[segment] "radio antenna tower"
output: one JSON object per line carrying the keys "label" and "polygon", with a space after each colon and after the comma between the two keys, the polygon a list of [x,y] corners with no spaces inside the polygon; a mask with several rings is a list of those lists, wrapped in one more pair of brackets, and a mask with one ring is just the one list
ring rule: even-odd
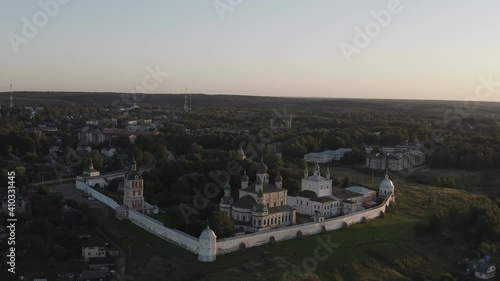
{"label": "radio antenna tower", "polygon": [[10,108],[13,108],[14,105],[13,100],[13,87],[11,83],[10,86]]}
{"label": "radio antenna tower", "polygon": [[185,98],[184,109],[187,113],[188,112],[191,110],[190,103],[187,92],[187,86],[185,86]]}

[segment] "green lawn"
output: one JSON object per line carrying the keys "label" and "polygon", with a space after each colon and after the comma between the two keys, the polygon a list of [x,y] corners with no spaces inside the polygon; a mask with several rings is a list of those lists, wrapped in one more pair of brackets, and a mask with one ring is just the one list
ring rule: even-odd
{"label": "green lawn", "polygon": [[[346,229],[244,250],[218,257],[216,263],[198,263],[196,255],[171,244],[143,230],[129,222],[110,219],[107,224],[108,233],[130,254],[127,273],[139,281],[167,280],[294,280],[292,276],[284,277],[284,273],[309,262],[319,244],[318,239],[327,239],[340,245],[326,260],[317,262],[317,268],[312,275],[322,280],[357,280],[411,280],[408,276],[417,271],[429,272],[436,281],[441,273],[456,271],[456,262],[465,255],[459,238],[455,237],[455,246],[446,246],[442,237],[432,238],[415,238],[412,227],[417,221],[421,220],[437,209],[446,210],[454,204],[460,208],[467,206],[476,199],[477,195],[454,189],[441,188],[405,182],[395,181],[397,196],[397,203],[384,218],[376,219],[364,224],[359,224]],[[339,168],[335,170],[340,175],[348,174],[352,181],[369,185],[372,176],[348,169]],[[146,242],[151,242],[151,246],[146,248]],[[380,181],[381,177],[377,177],[376,182]]]}

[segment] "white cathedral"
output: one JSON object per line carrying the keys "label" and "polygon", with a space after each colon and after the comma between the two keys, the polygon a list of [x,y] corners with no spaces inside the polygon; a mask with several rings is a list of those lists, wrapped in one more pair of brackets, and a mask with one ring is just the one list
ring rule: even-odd
{"label": "white cathedral", "polygon": [[[309,172],[306,167],[303,178],[301,182],[301,191],[297,194],[288,196],[288,204],[296,209],[298,214],[308,215],[316,219],[323,220],[326,218],[349,214],[367,209],[377,205],[377,191],[361,186],[352,186],[345,188],[333,187],[332,182],[330,169],[328,167],[324,178],[321,174],[320,166],[317,162],[314,169],[313,175],[309,176]],[[386,173],[385,178],[379,186],[379,197],[384,198],[391,193],[391,201],[395,203],[394,186]]]}
{"label": "white cathedral", "polygon": [[332,194],[332,186],[331,173],[328,167],[324,178],[321,174],[319,164],[317,163],[314,170],[313,175],[309,176],[309,170],[306,168],[304,172],[304,177],[301,183],[301,192],[293,196],[289,196],[288,201],[290,205],[297,209],[297,213],[307,215],[314,216],[331,217],[340,214],[341,200]]}
{"label": "white cathedral", "polygon": [[224,196],[220,202],[220,210],[226,212],[234,221],[236,227],[247,232],[256,232],[281,226],[291,225],[296,223],[296,211],[287,203],[287,194],[288,190],[282,188],[283,178],[278,174],[275,180],[275,185],[269,184],[269,176],[267,173],[267,166],[261,161],[257,168],[257,174],[255,182],[249,186],[249,178],[245,173],[241,179],[241,188],[238,192],[238,200],[235,202],[231,195],[231,187],[228,182],[224,189]]}

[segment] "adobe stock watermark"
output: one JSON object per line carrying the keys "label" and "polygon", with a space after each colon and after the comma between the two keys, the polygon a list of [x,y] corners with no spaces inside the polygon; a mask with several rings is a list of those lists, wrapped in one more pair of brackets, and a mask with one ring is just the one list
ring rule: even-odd
{"label": "adobe stock watermark", "polygon": [[160,69],[160,65],[156,65],[156,68],[154,69],[150,66],[146,66],[145,69],[146,73],[142,80],[142,85],[134,87],[134,91],[133,95],[122,93],[119,99],[115,99],[112,103],[112,106],[116,106],[120,103],[130,106],[135,104],[137,102],[141,102],[145,100],[148,91],[152,91],[158,88],[161,83],[170,75],[168,72],[164,72]]}
{"label": "adobe stock watermark", "polygon": [[213,0],[212,4],[220,20],[220,21],[224,21],[224,15],[228,12],[233,12],[237,7],[241,5],[244,0]]}
{"label": "adobe stock watermark", "polygon": [[[193,215],[199,215],[200,211],[209,206],[210,202],[220,194],[230,176],[240,176],[244,169],[237,160],[231,160],[226,164],[225,171],[218,170],[209,172],[209,176],[215,182],[209,182],[203,187],[202,191],[196,188],[191,189],[195,195],[192,202],[192,206],[184,203],[180,203],[178,207],[183,217],[186,224],[189,224]],[[242,141],[238,147],[244,148],[245,155],[250,158],[257,158],[262,155],[266,148],[266,145],[270,144],[273,138],[273,132],[269,129],[261,129],[257,135],[257,138],[250,138],[249,143]],[[272,112],[278,113],[276,110]]]}
{"label": "adobe stock watermark", "polygon": [[382,31],[382,29],[388,27],[392,21],[394,16],[400,14],[404,9],[399,0],[390,0],[387,5],[386,9],[381,10],[377,12],[373,10],[369,12],[374,19],[365,24],[363,28],[356,26],[354,29],[355,33],[352,44],[342,41],[339,46],[347,62],[351,63],[353,54],[360,54],[362,50],[369,46],[374,38],[378,36]]}
{"label": "adobe stock watermark", "polygon": [[[209,172],[209,176],[214,182],[207,183],[203,188],[203,192],[196,188],[191,189],[195,195],[193,196],[192,206],[184,203],[181,203],[178,207],[186,224],[190,224],[191,216],[198,215],[200,211],[208,207],[212,199],[216,198],[220,194],[228,180],[232,176],[241,176],[241,174],[244,170],[238,161],[234,160],[230,160],[226,165],[226,171],[213,171]],[[270,142],[272,135],[270,137],[265,134],[270,132],[267,130],[261,130],[258,135],[258,139],[262,142],[252,141],[247,145],[247,143],[243,141],[239,147],[247,147],[244,152],[254,158],[258,156],[258,152],[262,152],[265,148],[265,145]]]}
{"label": "adobe stock watermark", "polygon": [[323,262],[330,258],[333,254],[335,249],[339,248],[342,245],[338,243],[334,243],[330,240],[331,236],[329,234],[325,242],[321,237],[317,237],[316,240],[318,242],[318,246],[315,247],[313,251],[312,256],[306,257],[302,262],[300,266],[294,267],[295,269],[284,272],[280,280],[288,280],[292,277],[303,277],[303,275],[307,273],[311,273],[315,272],[318,268],[320,262]]}
{"label": "adobe stock watermark", "polygon": [[[451,109],[447,109],[443,114],[443,123],[441,127],[437,128],[433,128],[431,137],[425,140],[420,143],[422,152],[428,156],[432,155],[435,151],[438,144],[444,143],[445,139],[447,133],[459,130],[461,128],[462,120],[478,108],[480,102],[489,100],[492,95],[496,93],[496,88],[500,87],[500,81],[495,81],[493,75],[489,74],[487,77],[481,76],[478,77],[478,82],[474,88],[474,93],[469,95],[460,103],[454,103],[453,108]],[[408,170],[399,170],[398,173],[401,177],[405,178],[410,176],[418,169],[410,169]]]}
{"label": "adobe stock watermark", "polygon": [[38,34],[40,29],[44,27],[48,24],[50,19],[55,17],[60,11],[60,8],[70,2],[72,0],[41,0],[37,3],[41,9],[34,13],[30,20],[26,17],[22,17],[21,20],[23,23],[20,34],[12,32],[8,33],[7,37],[15,53],[18,54],[20,51],[20,46],[23,44],[27,44]]}

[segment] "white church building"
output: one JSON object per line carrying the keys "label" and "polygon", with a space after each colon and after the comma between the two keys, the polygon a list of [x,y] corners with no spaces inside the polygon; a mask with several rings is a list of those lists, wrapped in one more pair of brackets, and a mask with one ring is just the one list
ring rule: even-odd
{"label": "white church building", "polygon": [[[288,195],[288,205],[296,209],[298,214],[307,215],[316,218],[327,218],[359,212],[377,205],[376,201],[377,191],[361,186],[352,186],[345,188],[332,187],[331,173],[329,168],[327,168],[325,176],[321,175],[320,167],[317,162],[314,170],[313,175],[309,176],[309,172],[306,167],[303,178],[301,182],[301,190],[298,194]],[[386,173],[385,179],[381,183],[379,187],[379,196],[385,198],[388,194],[392,194],[391,202],[395,202],[394,190],[394,186]]]}
{"label": "white church building", "polygon": [[296,209],[297,213],[311,216],[332,217],[340,214],[340,210],[342,207],[341,200],[333,195],[332,194],[332,183],[330,171],[328,168],[324,178],[321,174],[319,164],[317,163],[314,170],[313,175],[309,176],[309,172],[307,168],[304,172],[304,177],[301,183],[301,192],[295,195],[288,195],[288,204]]}

